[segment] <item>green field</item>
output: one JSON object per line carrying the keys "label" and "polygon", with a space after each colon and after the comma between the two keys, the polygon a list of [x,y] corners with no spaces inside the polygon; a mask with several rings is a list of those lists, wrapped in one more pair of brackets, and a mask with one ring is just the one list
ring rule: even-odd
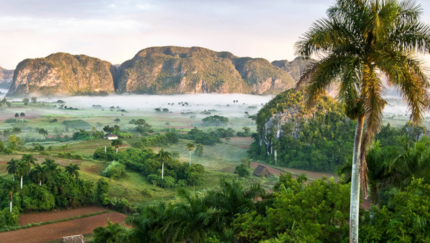
{"label": "green field", "polygon": [[[41,155],[37,152],[20,151],[9,155],[0,154],[0,176],[10,177],[6,172],[6,162],[13,158],[17,159],[26,153],[33,153],[41,164],[47,157],[51,157],[64,168],[71,163],[80,165],[80,178],[96,182],[100,178],[103,170],[108,166],[109,162],[98,161],[93,159],[94,150],[99,147],[110,146],[111,142],[105,139],[83,140],[71,140],[66,142],[50,141],[37,132],[36,128],[42,128],[48,130],[48,139],[58,133],[62,136],[71,136],[81,128],[64,125],[68,122],[80,120],[99,130],[108,125],[117,125],[121,127],[121,131],[126,131],[136,126],[128,122],[133,119],[145,119],[152,127],[155,133],[163,134],[166,129],[175,128],[180,134],[184,134],[195,127],[207,131],[213,131],[217,127],[202,127],[202,119],[207,116],[199,113],[204,110],[197,107],[186,108],[197,114],[191,115],[184,115],[179,112],[158,113],[151,109],[143,109],[124,112],[96,109],[80,108],[76,110],[70,110],[58,109],[57,104],[40,103],[32,103],[25,105],[19,102],[13,102],[12,107],[3,107],[0,111],[0,130],[18,127],[23,131],[17,135],[26,142],[24,148],[31,149],[34,142],[45,146],[45,150],[50,146],[49,155]],[[240,160],[247,157],[247,150],[253,141],[250,137],[244,138],[234,137],[228,142],[222,139],[222,143],[218,143],[212,146],[204,146],[203,156],[199,157],[192,155],[192,163],[202,164],[206,170],[202,185],[188,188],[198,193],[202,193],[211,188],[217,186],[217,181],[223,177],[231,178],[237,177],[234,173],[235,167],[240,164]],[[134,204],[141,204],[156,200],[175,200],[176,189],[167,190],[150,184],[139,172],[127,171],[127,177],[117,180],[109,179],[110,187],[110,197],[125,198]],[[256,127],[254,122],[244,116],[230,116],[230,122],[225,128],[232,128],[236,131],[242,131],[242,127],[247,126],[254,132]],[[168,151],[178,151],[180,156],[179,160],[185,162],[189,161],[189,152],[185,145],[193,141],[181,139],[178,143],[162,148]],[[73,160],[55,157],[59,152],[77,154],[82,156],[84,160]],[[133,135],[133,138],[124,139],[124,145],[119,150],[125,150],[139,139],[140,135]],[[269,188],[273,180],[263,180],[257,177],[246,179],[255,182],[260,182]],[[27,115],[23,117],[16,117],[17,121],[12,123],[5,121],[10,118],[15,119],[15,113],[23,113]],[[141,192],[149,189],[153,194],[150,198]],[[212,114],[220,114],[228,116],[228,112],[212,112]],[[245,104],[241,113],[251,110]],[[151,147],[156,152],[160,151],[161,147]],[[115,123],[116,118],[121,120]]]}

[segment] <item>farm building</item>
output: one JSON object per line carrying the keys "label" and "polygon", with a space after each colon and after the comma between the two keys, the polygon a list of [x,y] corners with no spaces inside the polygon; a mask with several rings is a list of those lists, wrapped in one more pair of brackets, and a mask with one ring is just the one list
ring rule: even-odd
{"label": "farm building", "polygon": [[258,165],[258,167],[254,170],[253,175],[256,176],[262,177],[263,176],[267,177],[271,175],[271,174],[268,169],[264,166],[262,165]]}
{"label": "farm building", "polygon": [[111,140],[117,140],[118,138],[118,136],[117,135],[113,135],[109,134],[111,135],[106,135],[106,139]]}

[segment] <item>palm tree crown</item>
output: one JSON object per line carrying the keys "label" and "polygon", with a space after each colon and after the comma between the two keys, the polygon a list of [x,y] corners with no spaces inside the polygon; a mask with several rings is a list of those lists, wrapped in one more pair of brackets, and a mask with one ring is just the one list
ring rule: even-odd
{"label": "palm tree crown", "polygon": [[194,144],[190,143],[187,144],[187,148],[190,152],[191,151],[194,149]]}
{"label": "palm tree crown", "polygon": [[7,170],[8,174],[14,175],[12,176],[14,177],[17,172],[18,166],[18,164],[19,160],[13,159],[11,159],[11,160],[7,162]]}
{"label": "palm tree crown", "polygon": [[65,171],[73,177],[74,177],[78,178],[79,176],[79,172],[78,172],[80,169],[79,165],[73,165],[71,162],[70,165],[65,167]]}
{"label": "palm tree crown", "polygon": [[161,149],[156,156],[156,158],[160,160],[160,161],[164,163],[166,161],[172,158],[171,157],[171,156],[169,152],[168,151],[164,151],[164,149]]}
{"label": "palm tree crown", "polygon": [[34,181],[38,182],[41,187],[42,183],[43,182],[47,179],[48,175],[48,174],[47,170],[45,166],[42,167],[40,164],[36,164],[33,169],[32,169],[30,174]]}

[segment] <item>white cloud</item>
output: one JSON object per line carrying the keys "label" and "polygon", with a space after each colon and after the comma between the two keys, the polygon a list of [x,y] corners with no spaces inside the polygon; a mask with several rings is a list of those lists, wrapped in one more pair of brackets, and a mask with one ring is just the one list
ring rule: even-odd
{"label": "white cloud", "polygon": [[[55,52],[68,52],[74,54],[84,54],[97,57],[117,64],[131,58],[141,49],[152,46],[170,45],[189,46],[200,46],[220,51],[229,51],[238,56],[264,57],[270,60],[294,58],[294,44],[315,20],[325,16],[326,10],[335,0],[204,0],[61,0],[40,0],[36,1],[22,0],[0,0],[0,67],[13,68],[22,60],[26,58],[43,57]],[[430,22],[430,15],[425,12],[422,20]],[[424,8],[430,10],[430,3],[424,3]]]}

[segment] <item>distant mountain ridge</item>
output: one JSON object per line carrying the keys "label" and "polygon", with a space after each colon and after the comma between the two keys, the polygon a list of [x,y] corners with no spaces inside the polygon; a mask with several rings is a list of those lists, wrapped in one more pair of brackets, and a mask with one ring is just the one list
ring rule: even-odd
{"label": "distant mountain ridge", "polygon": [[73,55],[66,53],[54,53],[45,58],[27,59],[19,63],[15,71],[12,84],[7,94],[8,95],[24,96],[33,93],[38,93],[44,95],[60,94],[69,95],[104,94],[108,94],[114,92],[113,80],[116,70],[111,63],[95,58],[83,55]]}
{"label": "distant mountain ridge", "polygon": [[93,95],[114,93],[155,94],[227,93],[264,94],[277,94],[294,86],[305,62],[296,59],[292,62],[284,61],[276,61],[272,63],[262,58],[238,57],[228,52],[218,52],[200,47],[185,47],[166,46],[162,47],[152,47],[141,50],[131,59],[118,66],[96,58],[83,55],[73,55],[65,53],[56,53],[44,58],[27,59],[18,64],[13,77],[13,81],[7,96],[24,96],[34,93],[45,95],[61,94],[66,95]]}
{"label": "distant mountain ridge", "polygon": [[5,89],[9,89],[12,83],[14,72],[14,70],[8,70],[1,67],[0,68],[0,88]]}

